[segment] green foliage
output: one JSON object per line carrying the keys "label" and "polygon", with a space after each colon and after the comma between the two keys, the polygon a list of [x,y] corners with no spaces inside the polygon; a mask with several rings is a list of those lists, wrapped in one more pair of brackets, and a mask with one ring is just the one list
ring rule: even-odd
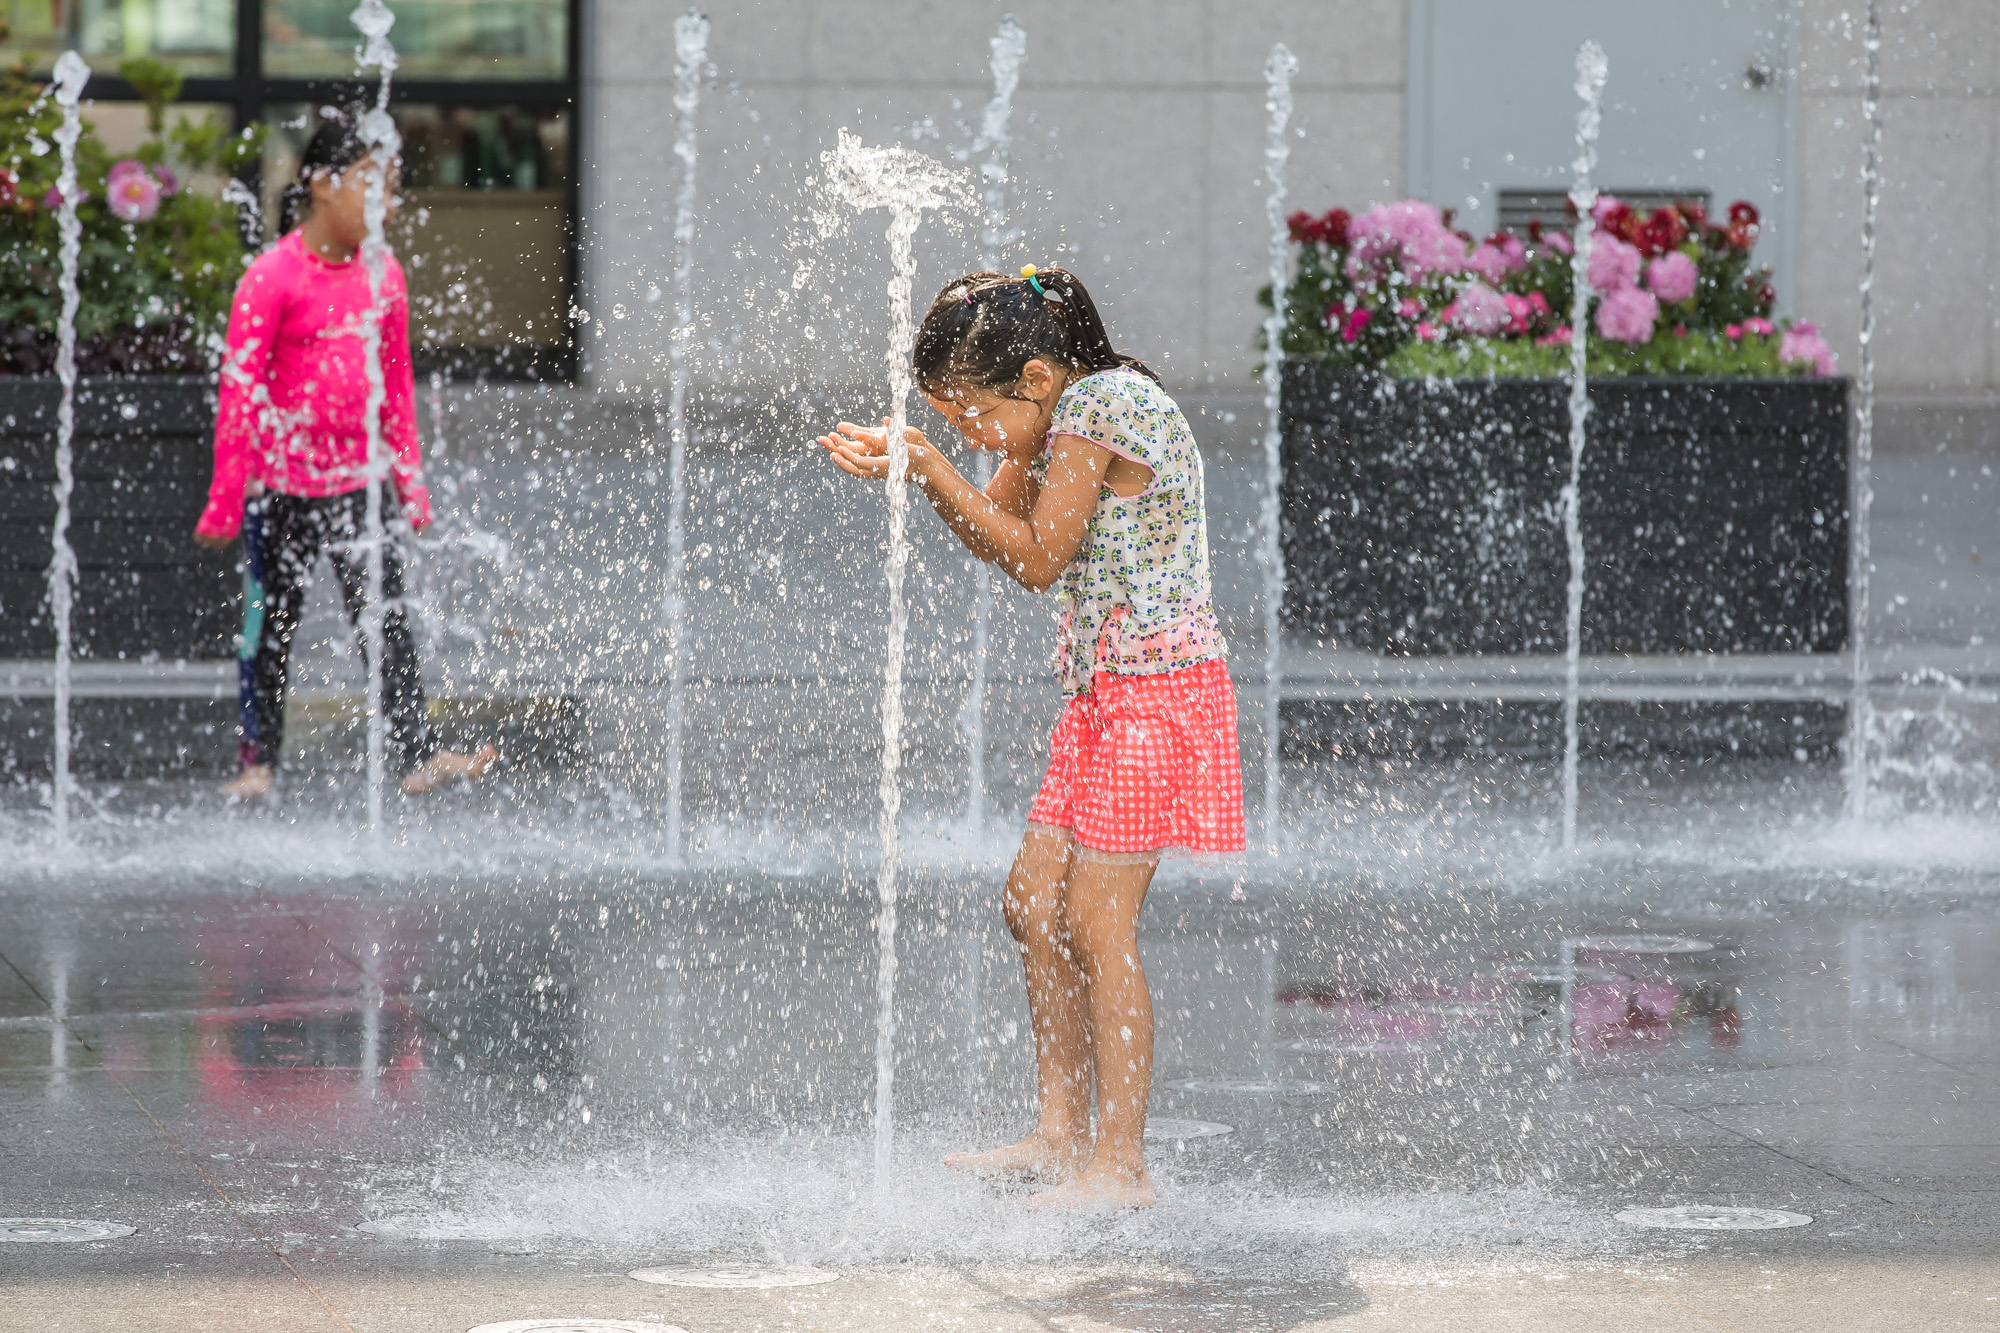
{"label": "green foliage", "polygon": [[[88,119],[77,149],[81,242],[79,272],[78,362],[89,371],[167,372],[208,370],[215,364],[233,290],[247,259],[233,206],[192,182],[238,175],[261,155],[262,130],[231,134],[214,117],[168,119],[168,105],[179,92],[181,76],[159,61],[141,59],[124,61],[119,71],[147,100],[149,139],[129,158],[150,176],[160,195],[152,215],[123,221],[111,211],[108,177],[117,165]],[[0,74],[0,228],[0,373],[42,373],[51,368],[59,304],[57,219],[51,194],[60,166],[53,138],[61,112],[19,65]]]}
{"label": "green foliage", "polygon": [[[1778,360],[1780,336],[1748,334],[1732,339],[1726,333],[1689,331],[1685,336],[1669,333],[1637,346],[1593,338],[1587,345],[1587,374],[1594,376],[1626,375],[1711,377],[1734,376],[1761,377],[1812,373],[1805,362],[1783,367]],[[1393,376],[1415,378],[1565,378],[1571,369],[1569,346],[1542,346],[1526,339],[1469,339],[1407,344],[1385,360],[1380,369]]]}

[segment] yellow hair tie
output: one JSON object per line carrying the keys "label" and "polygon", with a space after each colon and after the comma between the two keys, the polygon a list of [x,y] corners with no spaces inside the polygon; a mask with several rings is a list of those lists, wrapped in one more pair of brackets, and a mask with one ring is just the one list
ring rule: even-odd
{"label": "yellow hair tie", "polygon": [[1038,295],[1046,297],[1048,293],[1043,289],[1036,276],[1038,272],[1036,265],[1030,264],[1022,267],[1020,271],[1021,277],[1026,280]]}

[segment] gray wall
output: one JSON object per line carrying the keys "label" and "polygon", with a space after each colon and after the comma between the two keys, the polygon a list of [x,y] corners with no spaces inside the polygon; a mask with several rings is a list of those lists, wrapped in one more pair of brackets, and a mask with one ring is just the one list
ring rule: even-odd
{"label": "gray wall", "polygon": [[[818,157],[844,125],[871,142],[908,142],[942,157],[969,144],[988,89],[986,41],[1008,7],[1028,30],[1029,55],[1016,105],[1015,192],[1023,235],[1007,262],[1071,262],[1092,282],[1118,337],[1184,390],[1239,392],[1248,387],[1262,267],[1262,61],[1272,40],[1287,40],[1301,60],[1291,185],[1297,206],[1360,205],[1404,190],[1408,13],[1405,0],[1097,0],[1089,5],[949,0],[770,1],[711,6],[713,75],[704,94],[699,262],[703,336],[695,373],[709,385],[857,384],[880,375],[883,253],[878,214],[830,241],[813,235],[807,214],[821,207]],[[1990,446],[2000,360],[1993,268],[2000,255],[2000,135],[1994,91],[2000,71],[2000,2],[1929,0],[1920,5],[1887,4],[1885,176],[1878,377],[1916,446],[1948,437],[1966,447]],[[662,0],[598,0],[590,7],[585,92],[586,304],[593,314],[587,356],[594,388],[638,393],[659,382],[668,301],[647,304],[647,288],[666,285],[672,184],[671,22],[677,7]],[[1829,329],[1846,370],[1856,366],[1860,116],[1857,16],[1865,0],[1794,0],[1802,59],[1796,113],[1799,250],[1791,308]],[[978,255],[974,228],[930,223],[919,240],[918,302]],[[1659,23],[1671,12],[1645,0],[1606,0],[1600,18],[1607,31]]]}

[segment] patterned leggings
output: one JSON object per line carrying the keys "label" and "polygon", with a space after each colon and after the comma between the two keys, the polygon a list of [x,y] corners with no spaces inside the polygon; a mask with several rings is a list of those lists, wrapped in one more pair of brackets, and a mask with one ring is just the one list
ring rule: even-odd
{"label": "patterned leggings", "polygon": [[[247,560],[244,632],[239,642],[240,762],[277,766],[282,754],[284,704],[288,686],[288,657],[318,556],[329,556],[350,623],[358,626],[367,591],[367,558],[361,543],[365,512],[365,490],[326,497],[298,497],[275,493],[247,503],[244,531]],[[403,607],[404,573],[402,557],[391,540],[384,548],[384,691],[390,747],[400,772],[408,774],[440,748],[429,727],[414,646]],[[384,513],[394,513],[393,493],[384,488]]]}

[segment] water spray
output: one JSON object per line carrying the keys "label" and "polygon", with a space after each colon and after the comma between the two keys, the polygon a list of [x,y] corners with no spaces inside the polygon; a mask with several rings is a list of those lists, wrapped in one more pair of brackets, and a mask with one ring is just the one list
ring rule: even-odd
{"label": "water spray", "polygon": [[874,1111],[877,1197],[886,1197],[892,1171],[895,978],[901,796],[899,777],[904,713],[902,685],[908,623],[903,583],[912,548],[906,532],[909,507],[907,413],[913,378],[910,356],[914,333],[911,299],[915,263],[912,242],[924,211],[956,202],[963,189],[954,174],[931,158],[903,147],[869,148],[843,129],[836,148],[823,155],[835,192],[859,212],[884,207],[892,216],[887,232],[891,258],[889,347],[885,359],[891,399],[886,439],[889,467],[887,484],[888,550],[885,566],[889,619],[881,712],[883,746],[878,827],[882,849],[878,878],[877,1090]]}
{"label": "water spray", "polygon": [[1280,529],[1283,425],[1281,416],[1289,265],[1289,234],[1284,215],[1286,192],[1285,169],[1290,151],[1286,135],[1293,106],[1291,80],[1298,68],[1297,59],[1283,42],[1273,45],[1265,64],[1267,125],[1265,156],[1268,273],[1272,296],[1271,312],[1265,319],[1264,381],[1266,486],[1260,501],[1264,586],[1265,675],[1264,706],[1264,792],[1263,831],[1267,852],[1277,853],[1281,813],[1280,760],[1282,665],[1281,616],[1285,574]]}
{"label": "water spray", "polygon": [[54,846],[60,852],[68,850],[71,777],[71,678],[73,590],[79,567],[68,534],[74,485],[75,359],[76,322],[80,304],[78,281],[81,229],[77,214],[79,195],[75,153],[82,130],[78,103],[92,70],[74,50],[64,52],[54,67],[55,98],[62,112],[62,123],[53,135],[61,157],[58,178],[59,283],[60,301],[56,366],[60,386],[55,453],[57,478],[54,487],[56,510],[52,531],[52,555],[49,571],[50,604],[55,635],[52,810]]}
{"label": "water spray", "polygon": [[386,535],[381,492],[391,470],[382,422],[387,390],[382,358],[383,293],[389,255],[386,233],[388,167],[400,151],[400,137],[387,108],[398,53],[387,37],[396,19],[383,0],[362,0],[349,17],[365,41],[357,56],[357,74],[374,67],[381,72],[375,104],[362,115],[356,130],[369,151],[364,160],[364,216],[367,232],[360,253],[370,290],[370,313],[362,328],[368,389],[364,410],[367,444],[365,507],[366,603],[360,620],[369,675],[366,753],[366,823],[378,848],[381,840],[386,754],[385,608],[383,604]]}
{"label": "water spray", "polygon": [[1577,218],[1571,261],[1573,292],[1570,323],[1569,462],[1568,481],[1561,494],[1569,573],[1566,591],[1566,634],[1563,712],[1562,807],[1562,849],[1569,852],[1575,849],[1578,798],[1579,690],[1582,603],[1584,588],[1584,555],[1580,516],[1580,482],[1589,408],[1587,378],[1587,321],[1591,292],[1587,270],[1593,245],[1593,209],[1599,193],[1591,177],[1596,165],[1602,93],[1609,71],[1604,51],[1595,41],[1585,41],[1577,52],[1575,89],[1581,101],[1576,132],[1578,148],[1570,196]]}
{"label": "water spray", "polygon": [[676,260],[673,281],[676,305],[674,327],[668,343],[670,386],[667,416],[670,434],[667,581],[663,605],[670,656],[667,736],[667,846],[669,859],[678,864],[683,854],[684,748],[687,643],[684,594],[688,376],[688,344],[693,336],[694,209],[696,197],[697,139],[701,72],[706,62],[710,20],[697,8],[691,8],[674,22],[676,131],[673,150],[681,165],[674,225]]}
{"label": "water spray", "polygon": [[1868,0],[1863,39],[1865,58],[1862,113],[1867,126],[1862,173],[1864,204],[1861,236],[1863,261],[1859,289],[1859,363],[1857,379],[1858,402],[1850,485],[1849,634],[1852,674],[1847,731],[1846,818],[1852,823],[1864,823],[1868,816],[1869,779],[1867,753],[1871,709],[1867,644],[1872,576],[1870,520],[1873,499],[1872,462],[1875,397],[1874,364],[1875,310],[1873,292],[1876,273],[1877,221],[1881,192],[1880,160],[1882,133],[1880,58],[1881,28],[1879,0]]}
{"label": "water spray", "polygon": [[[1017,87],[1026,50],[1026,34],[1012,14],[1005,14],[989,46],[993,93],[986,107],[973,151],[985,148],[988,156],[982,168],[985,228],[982,234],[982,262],[985,269],[1000,270],[1004,248],[1012,240],[1007,230],[1012,99]],[[974,846],[983,834],[986,800],[984,701],[987,688],[989,625],[994,604],[991,563],[975,559],[975,589],[971,678],[963,717],[969,752],[966,825]],[[993,464],[987,450],[974,451],[975,484],[983,491],[993,478]]]}

